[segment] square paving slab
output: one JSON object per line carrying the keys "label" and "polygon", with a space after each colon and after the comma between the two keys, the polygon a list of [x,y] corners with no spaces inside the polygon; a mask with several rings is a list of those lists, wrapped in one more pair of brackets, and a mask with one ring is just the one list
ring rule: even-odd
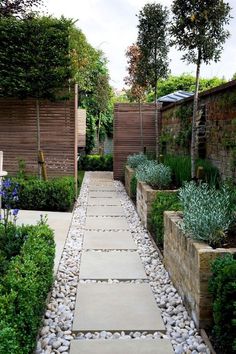
{"label": "square paving slab", "polygon": [[120,199],[116,197],[117,198],[90,198],[89,196],[88,201],[88,205],[107,206],[121,206],[121,204]]}
{"label": "square paving slab", "polygon": [[125,217],[107,217],[97,216],[99,217],[93,216],[88,216],[86,219],[86,223],[85,227],[86,229],[101,230],[129,230],[129,226],[127,221]]}
{"label": "square paving slab", "polygon": [[99,231],[85,231],[83,245],[83,249],[102,249],[107,250],[111,249],[115,250],[115,249],[119,250],[126,249],[137,249],[137,247],[135,243],[132,238],[131,233],[127,231],[117,232],[111,231],[107,232]]}
{"label": "square paving slab", "polygon": [[152,340],[144,339],[138,340],[77,340],[72,340],[71,345],[70,354],[131,354],[174,354],[171,343],[168,339]]}
{"label": "square paving slab", "polygon": [[92,198],[116,198],[118,196],[116,192],[104,191],[90,191],[89,193],[89,197]]}
{"label": "square paving slab", "polygon": [[143,279],[147,278],[143,265],[139,256],[137,252],[125,251],[112,251],[108,252],[90,251],[83,251],[81,261],[79,279],[96,279],[100,280],[113,279],[126,280],[139,279]]}
{"label": "square paving slab", "polygon": [[121,283],[117,284],[97,283],[80,283],[78,286],[75,313],[73,327],[73,332],[96,331],[100,331],[104,330],[111,331],[148,331],[153,332],[158,331],[165,332],[165,327],[160,312],[149,284],[127,284]]}
{"label": "square paving slab", "polygon": [[89,191],[97,191],[114,192],[112,193],[116,192],[116,188],[112,185],[90,185],[89,187]]}
{"label": "square paving slab", "polygon": [[125,216],[123,208],[120,206],[102,206],[104,207],[98,206],[88,206],[87,211],[87,215],[90,216]]}

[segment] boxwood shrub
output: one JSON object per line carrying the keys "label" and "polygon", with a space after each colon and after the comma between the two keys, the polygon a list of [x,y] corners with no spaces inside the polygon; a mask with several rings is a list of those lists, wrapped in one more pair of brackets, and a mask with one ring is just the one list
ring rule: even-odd
{"label": "boxwood shrub", "polygon": [[46,181],[40,180],[37,178],[24,179],[20,178],[12,178],[13,181],[18,184],[18,200],[14,206],[16,208],[30,210],[60,211],[65,211],[69,210],[72,206],[74,202],[75,198],[75,194],[74,177],[59,177]]}
{"label": "boxwood shrub", "polygon": [[0,280],[0,353],[23,354],[29,354],[33,353],[36,343],[36,338],[41,321],[45,308],[45,302],[53,281],[53,268],[55,252],[55,246],[53,232],[49,227],[43,224],[39,224],[31,229],[19,255],[13,257],[5,274]]}
{"label": "boxwood shrub", "polygon": [[161,248],[163,248],[164,232],[164,211],[178,211],[182,210],[182,207],[179,201],[178,194],[177,192],[162,192],[162,191],[157,193],[156,197],[152,205],[150,217],[150,225],[151,231],[154,236],[154,239],[157,244]]}
{"label": "boxwood shrub", "polygon": [[113,171],[113,156],[110,154],[109,154],[101,156],[102,155],[89,155],[81,156],[78,163],[78,168],[79,170],[90,171]]}
{"label": "boxwood shrub", "polygon": [[220,354],[230,354],[236,352],[236,259],[234,259],[232,255],[226,255],[226,256],[217,258],[212,265],[212,277],[210,281],[210,288],[213,298],[213,317],[214,321],[213,334],[214,342]]}

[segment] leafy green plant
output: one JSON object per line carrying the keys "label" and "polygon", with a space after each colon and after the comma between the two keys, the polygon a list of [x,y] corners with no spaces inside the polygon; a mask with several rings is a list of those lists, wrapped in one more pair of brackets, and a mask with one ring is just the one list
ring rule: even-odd
{"label": "leafy green plant", "polygon": [[127,162],[128,166],[129,166],[134,169],[138,167],[141,164],[145,163],[147,160],[147,156],[145,154],[141,153],[137,154],[133,154],[128,156],[127,158]]}
{"label": "leafy green plant", "polygon": [[214,341],[221,354],[230,354],[236,351],[236,280],[236,259],[234,259],[232,255],[226,255],[226,256],[217,258],[212,265],[212,276],[210,280],[209,287],[211,293],[213,297],[213,316],[214,322],[213,333]]}
{"label": "leafy green plant", "polygon": [[81,156],[79,161],[78,168],[79,170],[90,171],[112,171],[113,169],[113,156],[110,154],[109,154],[101,156],[102,155],[89,155]]}
{"label": "leafy green plant", "polygon": [[130,186],[131,194],[131,198],[136,201],[137,184],[137,179],[135,175],[131,178]]}
{"label": "leafy green plant", "polygon": [[183,231],[192,238],[206,242],[213,247],[217,247],[223,244],[230,226],[235,219],[235,207],[232,203],[232,197],[228,188],[224,187],[218,191],[215,187],[210,188],[207,184],[204,183],[199,186],[192,182],[186,184],[179,191],[180,200],[183,207],[183,221],[181,224]]}
{"label": "leafy green plant", "polygon": [[180,202],[178,196],[177,192],[165,192],[161,191],[163,192],[158,192],[154,201],[152,204],[150,218],[150,224],[152,233],[154,234],[156,243],[162,248],[163,247],[164,231],[164,211],[177,211],[182,210],[182,207]]}
{"label": "leafy green plant", "polygon": [[136,175],[137,179],[148,184],[154,188],[163,189],[169,187],[171,182],[171,170],[169,167],[162,164],[159,164],[155,161],[148,161],[144,163],[140,165],[139,165],[136,171]]}
{"label": "leafy green plant", "polygon": [[[190,156],[182,156],[166,155],[164,158],[164,164],[170,167],[172,171],[172,175],[173,183],[178,187],[182,186],[184,182],[191,180],[191,160]],[[220,177],[218,169],[208,160],[197,159],[196,163],[196,167],[202,166],[204,170],[204,181],[210,185],[214,186],[218,186],[220,182]]]}
{"label": "leafy green plant", "polygon": [[38,178],[34,178],[26,180],[22,179],[12,178],[12,181],[18,185],[18,200],[15,202],[14,207],[21,209],[39,210],[56,211],[65,211],[69,210],[72,206],[75,198],[75,194],[74,177],[60,177],[47,181],[39,180]]}
{"label": "leafy green plant", "polygon": [[42,223],[41,223],[31,229],[19,255],[13,258],[9,265],[6,275],[0,281],[0,353],[10,352],[12,354],[28,354],[34,351],[38,329],[40,325],[45,306],[46,297],[51,287],[53,280],[53,267],[55,252],[55,244],[52,230]]}

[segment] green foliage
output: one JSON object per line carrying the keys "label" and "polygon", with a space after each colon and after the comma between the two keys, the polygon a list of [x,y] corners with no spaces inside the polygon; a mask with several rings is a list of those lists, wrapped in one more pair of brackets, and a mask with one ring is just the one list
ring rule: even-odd
{"label": "green foliage", "polygon": [[33,7],[39,7],[43,2],[43,0],[10,0],[12,1],[6,0],[1,0],[0,3],[0,18],[4,17],[8,17],[15,16],[24,18],[33,16]]}
{"label": "green foliage", "polygon": [[157,3],[151,3],[145,5],[138,15],[139,22],[138,27],[138,37],[137,42],[140,52],[140,59],[138,63],[137,76],[139,85],[146,87],[146,84],[156,92],[157,88],[157,83],[159,79],[167,76],[168,68],[168,47],[167,38],[168,12],[167,8]]}
{"label": "green foliage", "polygon": [[230,354],[236,351],[236,333],[235,329],[236,323],[236,259],[234,259],[232,255],[226,255],[226,256],[217,258],[212,265],[212,276],[210,282],[210,288],[213,298],[213,312],[214,324],[213,331],[214,343],[221,354]]}
{"label": "green foliage", "polygon": [[28,180],[13,178],[13,181],[18,184],[19,195],[19,200],[15,202],[15,207],[20,209],[56,211],[68,211],[72,206],[75,198],[74,177],[60,177],[47,181],[45,181],[34,178]]}
{"label": "green foliage", "polygon": [[137,184],[137,179],[135,175],[131,178],[130,186],[131,194],[131,198],[134,200],[136,200]]}
{"label": "green foliage", "polygon": [[9,260],[13,257],[19,254],[20,250],[28,235],[32,229],[32,226],[24,226],[18,227],[14,224],[12,223],[8,223],[5,228],[5,226],[1,223],[0,224],[0,259],[2,260],[0,263],[0,275],[4,273],[5,272],[8,265]]}
{"label": "green foliage", "polygon": [[15,18],[4,18],[0,20],[0,39],[1,43],[0,52],[0,96],[16,96],[22,98],[29,96],[39,98],[47,98],[54,99],[59,91],[66,85],[72,76],[70,59],[69,55],[69,30],[71,26],[71,21],[64,19],[59,20],[49,17],[35,18],[23,20],[19,20]]}
{"label": "green foliage", "polygon": [[169,187],[171,182],[171,170],[169,167],[162,164],[159,164],[155,161],[148,161],[138,166],[136,172],[136,178],[140,181],[144,182],[150,185],[151,187],[159,189],[165,189]]}
{"label": "green foliage", "polygon": [[193,182],[184,184],[179,193],[181,203],[183,206],[183,222],[181,226],[184,232],[192,238],[208,243],[211,247],[217,247],[222,246],[227,236],[227,232],[230,226],[235,219],[235,206],[232,202],[232,196],[228,188],[223,187],[220,191],[213,187],[210,188],[207,184],[204,183],[198,186]]}
{"label": "green foliage", "polygon": [[[182,156],[166,155],[164,158],[164,164],[171,168],[172,174],[173,183],[178,187],[182,186],[184,182],[191,180],[191,160],[189,156]],[[218,169],[214,166],[213,166],[211,162],[207,160],[198,159],[196,162],[196,167],[202,166],[204,170],[204,181],[210,185],[214,186],[218,186],[220,182],[220,178]]]}
{"label": "green foliage", "polygon": [[175,140],[175,143],[180,146],[189,149],[191,142],[191,134],[192,130],[191,119],[193,113],[193,109],[191,104],[186,106],[180,106],[176,112],[176,117],[179,118],[180,122],[180,130],[178,135]]}
{"label": "green foliage", "polygon": [[230,18],[230,5],[221,0],[203,1],[199,2],[194,0],[174,0],[172,6],[173,18],[170,33],[173,39],[172,42],[182,51],[188,51],[182,58],[188,62],[197,64],[199,61],[208,64],[211,60],[218,61],[223,48],[223,44],[229,36],[229,31],[224,29],[224,25],[228,25]]}
{"label": "green foliage", "polygon": [[[184,73],[178,76],[171,75],[166,79],[160,79],[158,85],[158,97],[161,97],[177,91],[195,92],[195,82],[196,78],[190,74],[186,73]],[[216,87],[226,82],[227,81],[223,78],[214,77],[209,79],[205,78],[201,78],[199,84],[199,88],[200,92]],[[147,98],[148,103],[149,102],[153,102],[154,100],[154,92],[150,92]]]}
{"label": "green foliage", "polygon": [[145,154],[141,153],[137,154],[129,155],[127,158],[127,162],[128,166],[129,166],[134,169],[138,167],[141,164],[145,163],[147,160],[147,156]]}
{"label": "green foliage", "polygon": [[52,230],[43,224],[39,224],[31,229],[19,255],[12,259],[5,275],[1,280],[0,287],[0,353],[23,354],[29,354],[33,352],[36,344],[36,338],[44,310],[47,295],[51,287],[53,280],[53,267],[55,252],[55,244]]}
{"label": "green foliage", "polygon": [[164,211],[178,211],[182,210],[181,204],[180,204],[177,192],[158,192],[154,201],[152,204],[150,218],[150,222],[151,230],[154,234],[156,243],[160,246],[163,247],[164,235]]}
{"label": "green foliage", "polygon": [[89,155],[81,156],[79,160],[78,168],[79,170],[90,171],[113,171],[113,156],[109,154],[101,156],[99,155]]}

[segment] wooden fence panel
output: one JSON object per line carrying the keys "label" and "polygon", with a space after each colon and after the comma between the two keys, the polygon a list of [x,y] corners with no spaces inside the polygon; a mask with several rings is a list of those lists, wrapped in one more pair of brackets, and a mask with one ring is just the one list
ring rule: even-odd
{"label": "wooden fence panel", "polygon": [[[26,172],[33,174],[37,174],[37,131],[36,108],[36,99],[26,99],[22,100],[11,98],[0,98],[0,148],[4,153],[4,169],[14,176],[19,171],[18,162],[21,158],[26,164]],[[72,100],[53,102],[42,100],[40,102],[40,125],[41,147],[44,153],[49,177],[63,176],[68,175],[74,176],[76,156],[75,155],[75,133],[76,125],[75,100],[71,99]]]}
{"label": "wooden fence panel", "polygon": [[[141,134],[143,130],[143,146],[150,152],[155,152],[155,104],[143,104],[141,108],[143,125],[141,122],[139,110],[139,104],[133,104],[119,103],[115,105],[114,118],[114,179],[123,180],[124,176],[124,168],[128,154],[138,153],[142,151],[142,143]],[[143,129],[141,129],[142,125]]]}

